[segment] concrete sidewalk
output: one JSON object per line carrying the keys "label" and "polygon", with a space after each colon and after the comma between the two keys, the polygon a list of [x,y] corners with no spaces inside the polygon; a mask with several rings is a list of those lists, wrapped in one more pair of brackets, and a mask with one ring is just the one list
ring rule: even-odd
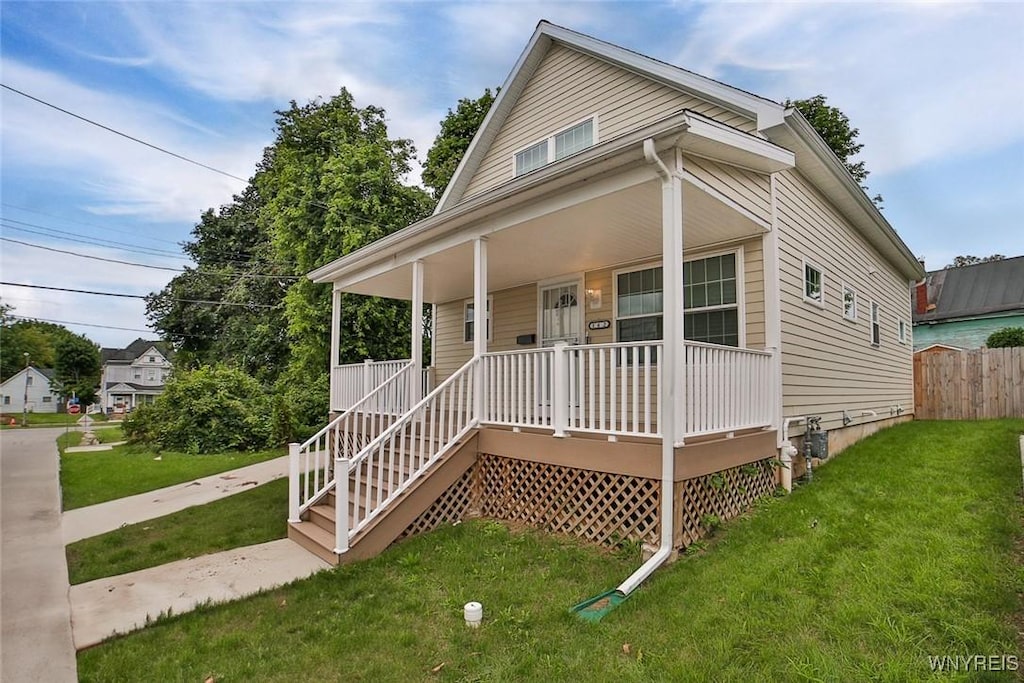
{"label": "concrete sidewalk", "polygon": [[108,502],[64,512],[62,519],[63,542],[67,544],[116,529],[128,524],[133,524],[169,514],[192,506],[205,504],[255,487],[286,476],[288,472],[288,455],[278,458],[184,483]]}
{"label": "concrete sidewalk", "polygon": [[157,567],[74,586],[70,590],[74,645],[78,649],[92,646],[113,635],[140,628],[163,613],[179,614],[193,610],[196,606],[209,602],[223,602],[247,596],[305,577],[330,566],[288,539],[266,543],[175,562]]}
{"label": "concrete sidewalk", "polygon": [[68,597],[68,577],[61,528],[58,471],[58,453],[55,440],[65,429],[51,428],[0,431],[0,579],[0,625],[0,680],[7,682],[42,681],[57,683],[77,680],[76,661],[72,638]]}

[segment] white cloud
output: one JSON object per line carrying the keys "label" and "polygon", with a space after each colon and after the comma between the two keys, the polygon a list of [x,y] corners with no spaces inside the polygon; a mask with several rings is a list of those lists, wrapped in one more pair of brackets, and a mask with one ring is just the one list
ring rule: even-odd
{"label": "white cloud", "polygon": [[1024,64],[1024,48],[1021,41],[1024,13],[1018,5],[931,4],[729,4],[706,5],[684,39],[685,46],[673,60],[682,66],[716,78],[736,67],[757,72],[760,80],[773,84],[772,91],[758,93],[778,100],[824,93],[833,105],[843,110],[860,131],[868,168],[880,175],[950,156],[974,154],[1024,139],[1024,90],[1006,80],[1005,64]]}

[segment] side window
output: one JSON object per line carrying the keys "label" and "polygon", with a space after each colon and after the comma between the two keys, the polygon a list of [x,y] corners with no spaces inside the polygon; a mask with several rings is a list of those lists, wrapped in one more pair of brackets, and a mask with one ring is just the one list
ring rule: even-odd
{"label": "side window", "polygon": [[880,332],[881,328],[880,321],[880,306],[875,302],[871,302],[871,343],[875,346],[880,346]]}
{"label": "side window", "polygon": [[825,304],[824,297],[824,278],[823,269],[805,259],[803,262],[803,299],[808,302],[823,308]]}
{"label": "side window", "polygon": [[[475,333],[474,327],[475,323],[475,306],[473,301],[466,301],[464,307],[464,343],[471,343],[474,341]],[[491,342],[492,336],[491,313],[493,297],[489,296],[487,302],[486,320],[487,324],[487,340]]]}
{"label": "side window", "polygon": [[854,289],[846,285],[842,287],[843,295],[843,317],[848,320],[852,321],[856,321],[857,317],[857,295]]}
{"label": "side window", "polygon": [[597,137],[597,130],[596,116],[592,116],[584,121],[571,126],[514,153],[514,164],[513,177],[517,177],[584,150],[594,145]]}

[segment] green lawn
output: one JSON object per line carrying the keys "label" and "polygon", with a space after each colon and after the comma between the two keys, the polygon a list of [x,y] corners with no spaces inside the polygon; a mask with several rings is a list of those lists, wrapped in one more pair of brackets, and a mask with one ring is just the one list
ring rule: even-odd
{"label": "green lawn", "polygon": [[[28,427],[49,427],[70,425],[74,427],[82,415],[71,415],[64,413],[28,413]],[[12,429],[21,428],[23,414],[5,413],[0,416],[0,426],[4,429]],[[89,415],[92,420],[99,422],[107,422],[107,416],[100,414]],[[10,419],[16,420],[16,426],[10,427]]]}
{"label": "green lawn", "polygon": [[66,547],[70,584],[77,584],[103,577],[112,576],[213,552],[275,540],[286,536],[288,479],[280,479],[208,504],[189,508],[163,517],[128,526],[102,535],[82,540]]}
{"label": "green lawn", "polygon": [[[813,485],[799,487],[790,497],[765,500],[752,514],[725,525],[705,552],[687,556],[659,573],[599,625],[585,624],[568,613],[571,604],[617,585],[638,562],[535,532],[511,532],[495,522],[469,522],[402,542],[374,560],[328,572],[257,597],[163,620],[140,632],[78,653],[81,681],[148,680],[286,681],[303,680],[388,681],[762,681],[915,681],[931,677],[928,656],[1020,655],[1014,620],[1020,617],[1024,577],[1014,546],[1021,541],[1019,433],[1024,432],[1024,419],[971,423],[909,422],[866,439],[817,471]],[[462,605],[472,599],[484,603],[484,625],[477,631],[462,624]],[[1013,680],[1013,672],[943,674],[940,680]]]}
{"label": "green lawn", "polygon": [[[122,445],[107,451],[76,453],[61,452],[61,481],[64,510],[73,509],[152,490],[256,463],[286,454],[284,448],[250,453],[231,453],[208,455],[193,455],[175,452],[157,452],[139,445]],[[63,435],[57,440],[62,449],[68,442]],[[76,444],[80,435],[69,434]]]}

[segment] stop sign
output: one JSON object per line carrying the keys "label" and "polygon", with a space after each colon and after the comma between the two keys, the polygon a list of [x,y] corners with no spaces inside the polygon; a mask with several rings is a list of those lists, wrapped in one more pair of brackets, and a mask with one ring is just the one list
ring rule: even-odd
{"label": "stop sign", "polygon": [[69,406],[68,407],[68,412],[71,414],[78,414],[80,411],[80,406],[77,404],[73,404]]}

